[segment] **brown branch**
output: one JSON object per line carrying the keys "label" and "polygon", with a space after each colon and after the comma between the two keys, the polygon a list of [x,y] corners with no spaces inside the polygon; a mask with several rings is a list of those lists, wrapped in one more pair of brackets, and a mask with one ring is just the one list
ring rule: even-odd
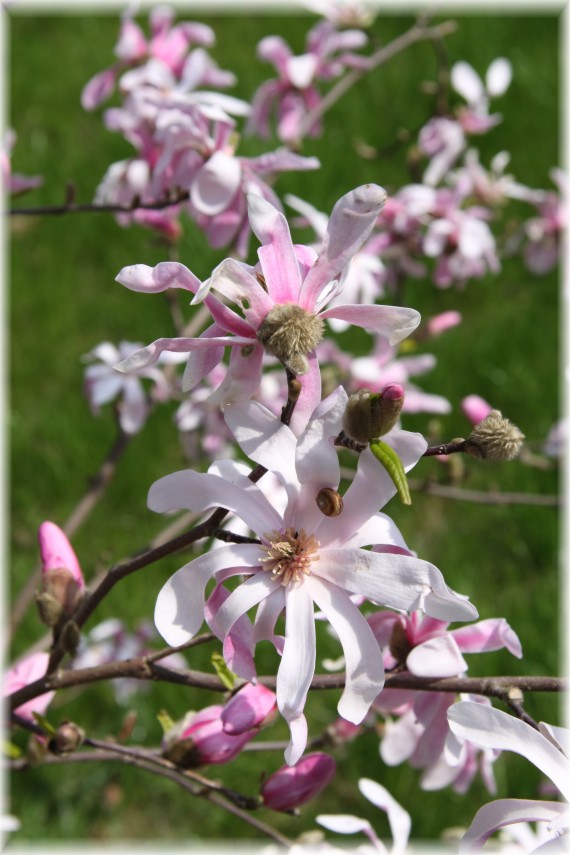
{"label": "brown branch", "polygon": [[419,491],[443,498],[492,505],[525,505],[549,507],[558,507],[563,503],[560,496],[552,494],[539,494],[519,492],[479,491],[435,483],[409,480],[410,489]]}
{"label": "brown branch", "polygon": [[364,68],[353,69],[347,73],[327,92],[314,109],[308,112],[301,122],[298,135],[300,139],[304,137],[314,124],[350,89],[367,73],[387,62],[400,52],[415,43],[420,41],[440,38],[455,31],[457,25],[452,21],[448,21],[430,28],[421,23],[417,23],[409,30],[372,54],[368,59]]}
{"label": "brown branch", "polygon": [[428,447],[422,456],[426,457],[431,456],[435,456],[448,455],[454,453],[466,451],[467,444],[467,440],[463,439],[457,439],[447,443],[446,443],[435,446]]}
{"label": "brown branch", "polygon": [[142,203],[137,197],[128,205],[114,204],[98,204],[92,203],[76,204],[70,201],[58,206],[41,206],[10,209],[5,213],[9,216],[46,215],[61,215],[71,213],[131,213],[138,210],[160,210],[177,205],[189,199],[189,192],[185,191],[169,197],[152,202]]}

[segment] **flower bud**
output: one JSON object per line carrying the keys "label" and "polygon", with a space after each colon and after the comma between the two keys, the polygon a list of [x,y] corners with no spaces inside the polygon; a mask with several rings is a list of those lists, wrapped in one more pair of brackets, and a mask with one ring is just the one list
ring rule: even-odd
{"label": "flower bud", "polygon": [[467,439],[466,452],[480,459],[496,461],[512,460],[519,454],[525,437],[518,427],[502,416],[501,412],[497,410],[491,410],[488,416],[476,426]]}
{"label": "flower bud", "polygon": [[51,627],[56,627],[73,613],[83,595],[85,587],[83,576],[77,557],[66,536],[60,528],[52,522],[46,521],[39,527],[38,536],[42,566],[42,590],[36,594],[36,600],[42,622]]}
{"label": "flower bud", "polygon": [[85,738],[85,732],[73,722],[63,721],[59,725],[55,734],[49,742],[48,746],[50,751],[55,754],[67,754],[76,750],[83,742]]}
{"label": "flower bud", "polygon": [[267,353],[274,356],[296,375],[307,373],[309,368],[307,354],[315,349],[322,340],[324,328],[323,320],[295,303],[275,304],[257,330],[257,337]]}
{"label": "flower bud", "polygon": [[240,753],[244,746],[256,734],[257,730],[248,730],[235,736],[224,732],[221,715],[223,710],[222,705],[214,705],[203,709],[199,713],[190,712],[170,729],[163,739],[162,753],[166,758],[181,768],[194,768],[211,764],[224,764],[230,762]]}
{"label": "flower bud", "polygon": [[324,789],[332,779],[336,770],[336,764],[333,758],[323,753],[315,753],[304,756],[295,766],[284,766],[266,779],[261,789],[261,794],[264,805],[275,810],[284,811],[289,811],[306,803],[312,799]]}
{"label": "flower bud", "polygon": [[274,692],[260,684],[256,685],[249,683],[244,686],[225,704],[221,716],[224,733],[237,736],[253,729],[258,729],[274,717],[276,709],[276,696]]}
{"label": "flower bud", "polygon": [[362,389],[350,396],[343,417],[343,430],[346,435],[357,442],[364,444],[389,432],[397,422],[404,402],[404,389],[398,384],[392,383],[387,385],[378,393],[372,393],[366,389]]}
{"label": "flower bud", "polygon": [[327,487],[320,490],[316,497],[316,502],[319,509],[325,516],[337,516],[343,511],[343,499],[340,493],[332,488]]}

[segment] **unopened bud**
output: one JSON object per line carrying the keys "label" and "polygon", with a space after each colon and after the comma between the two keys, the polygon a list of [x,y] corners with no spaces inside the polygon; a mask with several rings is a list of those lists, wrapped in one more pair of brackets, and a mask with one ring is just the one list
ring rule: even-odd
{"label": "unopened bud", "polygon": [[224,732],[222,718],[223,706],[213,705],[196,713],[190,712],[170,729],[163,739],[162,750],[163,756],[175,764],[183,768],[195,768],[203,765],[228,763],[236,757],[257,732],[256,728],[234,735]]}
{"label": "unopened bud", "polygon": [[295,375],[308,373],[309,368],[307,354],[315,349],[322,340],[324,328],[324,323],[321,318],[307,311],[294,302],[280,305],[274,305],[257,330],[257,337],[267,353],[276,357]]}
{"label": "unopened bud", "polygon": [[487,417],[477,425],[467,439],[466,452],[478,458],[493,461],[503,461],[515,459],[520,451],[525,437],[518,427],[502,416],[501,412],[497,410],[492,410]]}
{"label": "unopened bud", "polygon": [[260,684],[255,685],[248,683],[235,693],[225,705],[221,714],[221,718],[224,732],[236,736],[250,730],[259,728],[275,717],[276,707],[276,696],[274,692]]}
{"label": "unopened bud", "polygon": [[393,383],[386,386],[378,393],[373,393],[366,389],[362,389],[350,396],[343,417],[343,429],[346,435],[357,442],[364,444],[389,432],[397,422],[404,402],[404,389],[398,384]]}
{"label": "unopened bud", "polygon": [[42,566],[42,587],[36,596],[36,600],[42,622],[57,630],[62,624],[64,620],[73,614],[85,591],[85,585],[81,569],[75,553],[63,531],[56,524],[46,520],[39,528],[38,536]]}
{"label": "unopened bud", "polygon": [[56,733],[48,743],[48,747],[51,752],[55,754],[68,754],[76,750],[83,742],[85,738],[85,732],[73,722],[63,721],[58,727]]}
{"label": "unopened bud", "polygon": [[321,792],[328,784],[334,776],[336,769],[336,763],[331,756],[320,752],[304,756],[295,766],[284,766],[268,778],[260,789],[264,805],[275,810],[284,811],[290,811],[308,802]]}

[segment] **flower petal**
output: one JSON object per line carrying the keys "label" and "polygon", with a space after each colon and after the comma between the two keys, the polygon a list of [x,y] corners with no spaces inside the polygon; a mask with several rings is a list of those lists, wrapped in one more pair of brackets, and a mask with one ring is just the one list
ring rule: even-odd
{"label": "flower petal", "polygon": [[258,253],[269,296],[276,303],[297,302],[301,281],[298,263],[294,250],[287,221],[282,213],[259,195],[248,194],[248,211],[251,228],[262,244]]}
{"label": "flower petal", "polygon": [[314,674],[316,653],[315,631],[313,601],[308,587],[302,583],[297,586],[288,586],[285,593],[286,599],[286,618],[285,643],[282,657],[277,676],[277,686],[276,690],[278,707],[283,716],[290,722],[299,716],[303,711],[308,690]]}
{"label": "flower petal", "polygon": [[114,369],[122,373],[127,373],[139,370],[157,362],[161,354],[165,351],[180,353],[190,352],[195,349],[219,345],[226,346],[248,347],[252,345],[253,341],[251,337],[246,338],[238,336],[224,336],[212,338],[159,338],[146,347],[139,350],[115,365]]}
{"label": "flower petal", "polygon": [[492,833],[499,829],[512,824],[524,822],[552,822],[562,815],[567,809],[567,805],[560,803],[521,799],[499,799],[485,805],[479,809],[462,840],[460,847],[460,852],[472,852],[481,849]]}
{"label": "flower petal", "polygon": [[229,300],[239,304],[247,319],[253,328],[258,328],[275,303],[254,276],[253,269],[234,259],[226,259],[214,269],[208,282],[209,287],[216,290]]}
{"label": "flower petal", "polygon": [[232,348],[227,372],[222,382],[208,399],[209,403],[218,405],[222,407],[248,399],[258,390],[261,382],[262,368],[262,362],[264,351],[261,345],[254,344],[243,348]]}
{"label": "flower petal", "polygon": [[486,74],[486,86],[488,94],[492,97],[500,96],[504,94],[510,85],[512,78],[512,65],[506,58],[496,58],[490,65]]}
{"label": "flower petal", "polygon": [[285,607],[285,592],[283,586],[278,585],[274,592],[260,602],[254,623],[253,641],[256,643],[263,640],[267,640],[274,644],[279,653],[282,654],[284,639],[282,636],[275,636],[275,625],[277,620]]}
{"label": "flower petal", "polygon": [[368,712],[371,704],[384,685],[384,669],[381,651],[374,635],[368,623],[344,591],[337,587],[313,576],[306,581],[316,604],[323,612],[338,636],[344,652],[346,666],[346,684],[338,705],[338,713],[345,719],[355,724],[360,724]]}
{"label": "flower petal", "polygon": [[451,631],[451,635],[455,640],[463,653],[492,651],[505,648],[518,658],[522,658],[522,649],[520,641],[517,635],[504,618],[486,619],[475,624]]}
{"label": "flower petal", "polygon": [[[209,507],[220,506],[237,514],[254,531],[261,533],[281,528],[282,520],[256,485],[252,483],[247,488],[240,484],[236,485],[221,477],[207,473],[198,473],[191,470],[181,470],[155,481],[149,491],[147,503],[150,509],[160,513],[175,510],[185,509],[200,512]],[[260,548],[256,545],[258,559],[261,555]],[[253,560],[253,564],[258,564],[258,560]]]}
{"label": "flower petal", "polygon": [[338,305],[319,313],[320,318],[333,318],[342,320],[388,338],[390,345],[395,345],[414,331],[420,323],[421,316],[416,310],[403,307],[379,305],[346,305],[342,306]]}
{"label": "flower petal", "polygon": [[240,164],[238,159],[221,151],[216,151],[196,174],[191,186],[190,199],[196,210],[207,216],[216,216],[226,209],[240,186],[242,173]]}
{"label": "flower petal", "polygon": [[302,713],[297,716],[288,720],[288,724],[290,729],[290,740],[284,754],[286,763],[290,766],[294,766],[300,759],[305,749],[307,743],[308,733],[307,721],[305,717]]}
{"label": "flower petal", "polygon": [[[273,593],[276,583],[269,573],[259,571],[235,588],[215,615],[216,625],[223,637],[227,636],[238,619],[262,600]],[[258,549],[258,559],[260,554]]]}
{"label": "flower petal", "polygon": [[169,645],[176,646],[190,640],[200,628],[204,620],[204,589],[209,579],[219,570],[233,566],[256,565],[259,550],[252,544],[233,544],[228,546],[221,547],[197,558],[182,567],[168,580],[159,593],[156,604],[154,616],[155,624],[159,632]]}
{"label": "flower petal", "polygon": [[384,787],[377,782],[367,778],[361,778],[358,783],[360,792],[377,807],[386,811],[394,843],[392,850],[393,855],[405,852],[411,829],[411,818],[407,811],[398,803]]}
{"label": "flower petal", "polygon": [[423,642],[415,647],[408,655],[406,662],[406,666],[409,671],[417,676],[442,678],[456,676],[466,672],[468,667],[460,652],[458,645],[450,635],[444,635]]}
{"label": "flower petal", "polygon": [[367,184],[356,188],[343,196],[334,206],[317,260],[305,278],[299,297],[299,304],[309,311],[314,311],[320,294],[329,283],[340,278],[344,269],[372,231],[375,221],[386,200],[386,190],[374,184]]}
{"label": "flower petal", "polygon": [[482,80],[472,66],[466,62],[461,61],[454,64],[450,71],[451,83],[454,89],[470,104],[476,104],[484,95],[484,89]]}
{"label": "flower petal", "polygon": [[298,436],[307,426],[310,416],[321,399],[321,374],[317,357],[314,351],[307,354],[308,364],[308,371],[304,374],[297,377],[301,385],[301,391],[291,418],[290,423],[291,430]]}
{"label": "flower petal", "polygon": [[528,724],[512,716],[495,709],[476,703],[466,701],[455,704],[448,712],[449,726],[455,734],[480,746],[493,749],[513,751],[525,757],[541,771],[550,778],[566,799],[570,799],[570,761],[545,737]]}
{"label": "flower petal", "polygon": [[366,820],[354,816],[342,814],[336,815],[320,815],[316,817],[316,822],[325,828],[331,831],[342,834],[350,834],[369,831],[372,825]]}

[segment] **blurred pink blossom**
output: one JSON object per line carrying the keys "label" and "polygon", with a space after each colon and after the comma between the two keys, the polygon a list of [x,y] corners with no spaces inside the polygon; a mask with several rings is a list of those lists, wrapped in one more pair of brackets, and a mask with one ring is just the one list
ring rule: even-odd
{"label": "blurred pink blossom", "polygon": [[[24,657],[12,666],[5,674],[3,685],[3,694],[5,698],[28,685],[43,677],[47,670],[49,659],[49,654],[45,652],[37,652]],[[15,713],[25,718],[33,720],[33,712],[43,715],[56,693],[50,691],[28,701],[15,709]]]}
{"label": "blurred pink blossom", "polygon": [[293,766],[284,766],[265,780],[261,788],[261,795],[265,806],[277,811],[291,811],[312,800],[330,783],[336,773],[336,763],[330,755],[320,752],[306,755]]}

